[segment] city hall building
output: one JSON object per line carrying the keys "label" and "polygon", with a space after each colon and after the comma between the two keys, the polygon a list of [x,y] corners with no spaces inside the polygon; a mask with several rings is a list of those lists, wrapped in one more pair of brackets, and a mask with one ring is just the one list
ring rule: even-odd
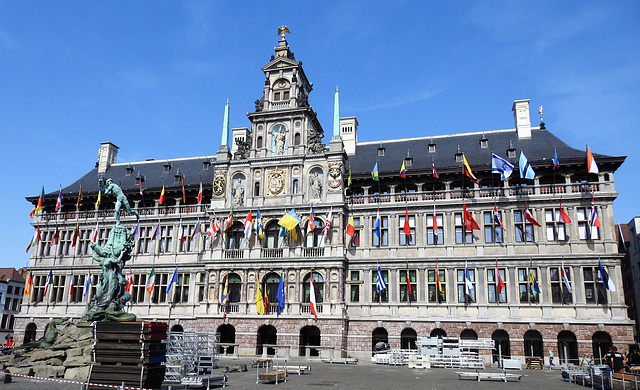
{"label": "city hall building", "polygon": [[[337,89],[333,124],[323,128],[310,104],[311,84],[283,34],[263,70],[262,97],[255,102],[255,111],[248,113],[247,127],[230,128],[227,103],[219,148],[206,156],[131,162],[117,160],[118,147],[109,141],[101,144],[98,163],[86,162],[88,173],[62,188],[63,206],[55,212],[58,191],[44,195],[43,212],[35,215],[32,224],[40,238],[30,251],[31,290],[15,320],[16,341],[40,337],[49,320],[61,317],[81,318],[100,276],[100,264],[92,259],[90,243],[104,244],[114,223],[115,198],[99,194],[98,179],[111,179],[126,193],[131,207],[140,214],[140,228],[131,259],[124,266],[124,277],[132,279],[128,310],[144,320],[169,322],[172,331],[219,332],[227,353],[250,356],[287,350],[290,355],[370,358],[376,343],[384,340],[393,348],[415,349],[420,335],[494,339],[494,356],[546,356],[549,349],[563,362],[603,353],[612,343],[621,346],[634,341],[634,325],[627,315],[622,289],[621,260],[616,240],[612,204],[617,195],[613,176],[626,157],[593,154],[600,173],[590,173],[586,150],[569,146],[543,124],[531,125],[529,99],[513,101],[514,129],[359,142],[357,117],[340,117]],[[507,179],[492,171],[492,152],[515,167]],[[122,212],[122,223],[133,230],[137,223],[135,216]],[[286,212],[296,221],[286,230],[279,223]],[[175,268],[179,277],[167,294],[167,287]],[[153,270],[155,282],[149,293],[145,287]],[[39,196],[26,198],[36,207]],[[530,178],[519,177],[522,169]],[[509,171],[505,163],[497,169]]]}

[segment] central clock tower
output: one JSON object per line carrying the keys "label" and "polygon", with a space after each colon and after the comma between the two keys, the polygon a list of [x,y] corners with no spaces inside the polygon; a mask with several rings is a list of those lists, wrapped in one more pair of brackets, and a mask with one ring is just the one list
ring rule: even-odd
{"label": "central clock tower", "polygon": [[302,68],[302,62],[296,60],[288,45],[283,31],[280,39],[269,62],[261,68],[265,77],[262,97],[255,101],[255,111],[247,114],[251,122],[251,129],[247,136],[251,138],[252,149],[251,153],[252,157],[273,157],[323,153],[325,145],[321,143],[324,131],[317,118],[317,114],[313,110],[309,104],[309,95],[313,88]]}

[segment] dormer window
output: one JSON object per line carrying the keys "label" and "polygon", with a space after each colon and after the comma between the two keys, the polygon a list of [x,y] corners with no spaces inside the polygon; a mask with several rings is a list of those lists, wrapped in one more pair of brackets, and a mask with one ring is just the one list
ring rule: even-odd
{"label": "dormer window", "polygon": [[211,164],[211,162],[207,160],[205,160],[204,162],[203,160],[203,165],[202,169],[204,170],[208,170]]}
{"label": "dormer window", "polygon": [[508,158],[516,158],[516,150],[513,146],[511,141],[510,140],[509,148],[506,152]]}
{"label": "dormer window", "polygon": [[428,152],[431,153],[435,153],[436,151],[436,144],[432,142],[428,145]]}
{"label": "dormer window", "polygon": [[129,164],[126,168],[126,176],[130,176],[133,172],[134,171],[134,167],[133,166]]}
{"label": "dormer window", "polygon": [[382,147],[380,147],[377,149],[377,153],[379,157],[381,157],[386,155],[386,148]]}
{"label": "dormer window", "polygon": [[180,173],[179,169],[174,176],[174,183],[176,183],[176,184],[181,182],[182,176]]}
{"label": "dormer window", "polygon": [[488,148],[488,140],[483,133],[482,137],[479,141],[480,147],[484,149],[484,148]]}
{"label": "dormer window", "polygon": [[463,162],[463,154],[460,149],[459,144],[458,146],[457,151],[454,156],[456,162]]}
{"label": "dormer window", "polygon": [[139,174],[135,177],[135,181],[136,185],[140,185],[142,183],[146,180],[145,177]]}
{"label": "dormer window", "polygon": [[164,172],[166,173],[170,172],[171,168],[172,168],[172,164],[170,162],[166,162],[164,165]]}
{"label": "dormer window", "polygon": [[407,167],[411,167],[413,163],[413,158],[409,157],[408,157],[404,159],[405,163],[406,168]]}

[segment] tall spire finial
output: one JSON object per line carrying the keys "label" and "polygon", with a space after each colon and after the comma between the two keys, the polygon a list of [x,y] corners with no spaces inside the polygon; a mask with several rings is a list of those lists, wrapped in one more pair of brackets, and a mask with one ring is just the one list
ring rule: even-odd
{"label": "tall spire finial", "polygon": [[332,140],[339,140],[340,138],[340,124],[339,101],[339,97],[338,86],[336,86],[336,91],[334,97],[334,112],[333,129]]}
{"label": "tall spire finial", "polygon": [[285,25],[278,27],[278,34],[281,35],[281,39],[284,40],[286,39],[285,33],[291,33],[287,26]]}
{"label": "tall spire finial", "polygon": [[229,128],[229,110],[230,112],[229,103],[229,99],[227,99],[226,106],[225,104],[223,123],[222,136],[220,149],[228,148]]}

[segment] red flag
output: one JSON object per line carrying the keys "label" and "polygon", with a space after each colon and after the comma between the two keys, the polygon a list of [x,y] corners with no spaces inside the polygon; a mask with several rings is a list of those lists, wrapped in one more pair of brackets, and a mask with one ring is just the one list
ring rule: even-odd
{"label": "red flag", "polygon": [[74,278],[72,274],[70,277],[70,296],[73,296],[75,291],[74,280],[73,280]]}
{"label": "red flag", "polygon": [[410,297],[412,293],[412,288],[411,286],[410,273],[408,269],[406,271],[406,278],[407,288],[409,292],[410,295],[408,296]]}
{"label": "red flag", "polygon": [[310,276],[310,310],[313,315],[314,315],[314,319],[317,321],[316,301],[314,285],[313,280],[313,271]]}
{"label": "red flag", "polygon": [[497,290],[498,294],[500,294],[502,290],[506,287],[505,284],[502,279],[498,268],[498,263],[496,258],[496,270],[497,286]]}
{"label": "red flag", "polygon": [[599,174],[599,170],[597,166],[596,162],[587,144],[586,148],[587,158],[588,173]]}
{"label": "red flag", "polygon": [[133,284],[133,276],[131,268],[130,269],[130,273],[128,277],[127,278],[127,283],[124,288],[128,292],[130,292],[131,288],[131,287]]}
{"label": "red flag", "polygon": [[268,314],[269,312],[269,302],[267,293],[265,290],[264,299],[264,314]]}
{"label": "red flag", "polygon": [[50,244],[49,246],[52,247],[53,245],[57,245],[59,242],[59,230],[57,226],[56,225],[56,229],[51,239]]}
{"label": "red flag", "polygon": [[572,221],[568,214],[563,210],[562,205],[562,200],[560,200],[559,213],[561,218],[564,223],[572,223]]}
{"label": "red flag", "polygon": [[463,204],[463,209],[464,221],[466,229],[467,230],[480,230],[480,228],[478,224],[473,217],[471,213],[467,210],[466,205]]}
{"label": "red flag", "polygon": [[541,224],[536,221],[533,215],[529,209],[528,208],[526,202],[525,203],[525,217],[526,221],[527,221],[538,227],[542,227]]}
{"label": "red flag", "polygon": [[411,230],[409,222],[408,213],[408,209],[406,206],[405,211],[405,217],[403,231],[407,238],[407,246],[411,240]]}
{"label": "red flag", "polygon": [[313,207],[311,204],[310,207],[311,210],[309,215],[308,228],[309,231],[313,231],[315,230],[314,221],[314,216]]}

